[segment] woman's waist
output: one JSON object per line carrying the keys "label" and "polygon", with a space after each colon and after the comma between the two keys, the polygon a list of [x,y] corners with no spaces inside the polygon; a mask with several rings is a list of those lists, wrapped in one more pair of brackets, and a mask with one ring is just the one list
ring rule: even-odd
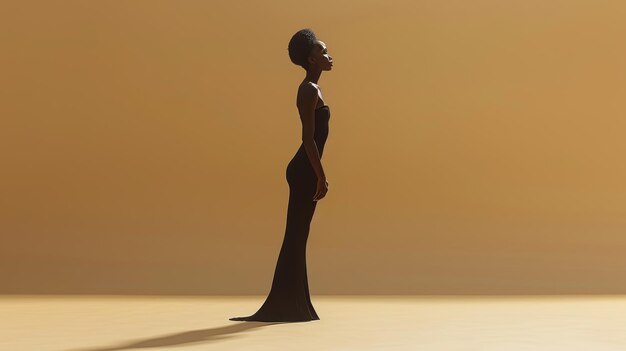
{"label": "woman's waist", "polygon": [[[300,146],[292,158],[292,162],[295,160],[304,160],[307,162],[309,162],[308,154],[307,153],[303,143],[301,143]],[[322,157],[324,149],[324,144],[325,143],[321,142],[320,143],[316,142],[316,144],[320,158]]]}
{"label": "woman's waist", "polygon": [[[314,138],[315,144],[319,147],[320,145],[324,145],[326,143],[328,136],[328,134],[318,134],[320,135],[315,135]],[[301,142],[298,150],[300,150],[304,148],[304,142]]]}

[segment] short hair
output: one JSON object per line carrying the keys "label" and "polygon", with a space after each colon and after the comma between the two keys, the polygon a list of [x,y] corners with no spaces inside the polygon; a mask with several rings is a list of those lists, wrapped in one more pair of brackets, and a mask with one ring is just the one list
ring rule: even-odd
{"label": "short hair", "polygon": [[315,34],[311,28],[305,28],[300,30],[294,34],[289,42],[288,47],[288,51],[290,59],[293,63],[302,67],[307,71],[309,66],[308,58],[313,48],[315,47],[317,39]]}

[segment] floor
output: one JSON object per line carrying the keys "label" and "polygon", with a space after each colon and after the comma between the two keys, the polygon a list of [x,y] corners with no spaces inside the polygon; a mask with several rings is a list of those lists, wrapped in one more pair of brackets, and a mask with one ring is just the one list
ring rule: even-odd
{"label": "floor", "polygon": [[264,300],[264,296],[194,296],[190,297],[120,296],[37,296],[0,295],[0,350],[25,351],[94,351],[139,349],[145,351],[170,350],[299,350],[426,350],[430,351],[449,350],[514,351],[520,350],[575,351],[626,350],[626,296],[539,296],[535,297],[509,296],[311,296],[321,320],[297,323],[229,322],[228,317],[252,314]]}

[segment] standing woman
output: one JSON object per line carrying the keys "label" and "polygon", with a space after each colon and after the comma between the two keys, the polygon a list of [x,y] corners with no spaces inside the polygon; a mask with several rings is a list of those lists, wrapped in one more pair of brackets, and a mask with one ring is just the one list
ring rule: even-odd
{"label": "standing woman", "polygon": [[235,321],[270,321],[295,322],[320,320],[311,302],[308,285],[306,265],[306,245],[312,218],[318,201],[325,197],[328,190],[328,183],[321,163],[321,159],[329,130],[330,109],[323,100],[318,82],[322,72],[332,70],[332,58],[328,53],[325,43],[319,40],[309,27],[295,33],[288,44],[289,57],[293,63],[306,69],[306,76],[299,86],[296,103],[302,124],[302,143],[286,168],[286,177],[289,187],[289,200],[285,235],[278,259],[270,292],[262,306],[255,314],[244,317],[233,317],[228,319]]}

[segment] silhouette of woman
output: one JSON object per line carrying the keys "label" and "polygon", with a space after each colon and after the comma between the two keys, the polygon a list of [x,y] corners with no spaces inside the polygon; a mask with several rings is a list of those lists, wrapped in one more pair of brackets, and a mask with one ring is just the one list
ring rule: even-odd
{"label": "silhouette of woman", "polygon": [[332,58],[328,53],[325,43],[319,40],[309,27],[295,33],[288,44],[289,57],[293,63],[306,69],[306,76],[299,87],[296,102],[302,125],[302,143],[286,168],[286,177],[289,187],[289,199],[285,234],[275,270],[271,289],[265,301],[255,314],[244,317],[233,317],[228,319],[235,321],[300,322],[320,319],[311,302],[308,285],[306,265],[306,246],[311,222],[318,200],[324,198],[328,190],[328,183],[321,162],[323,152],[329,129],[330,110],[321,97],[321,91],[317,83],[322,72],[332,70]]}

